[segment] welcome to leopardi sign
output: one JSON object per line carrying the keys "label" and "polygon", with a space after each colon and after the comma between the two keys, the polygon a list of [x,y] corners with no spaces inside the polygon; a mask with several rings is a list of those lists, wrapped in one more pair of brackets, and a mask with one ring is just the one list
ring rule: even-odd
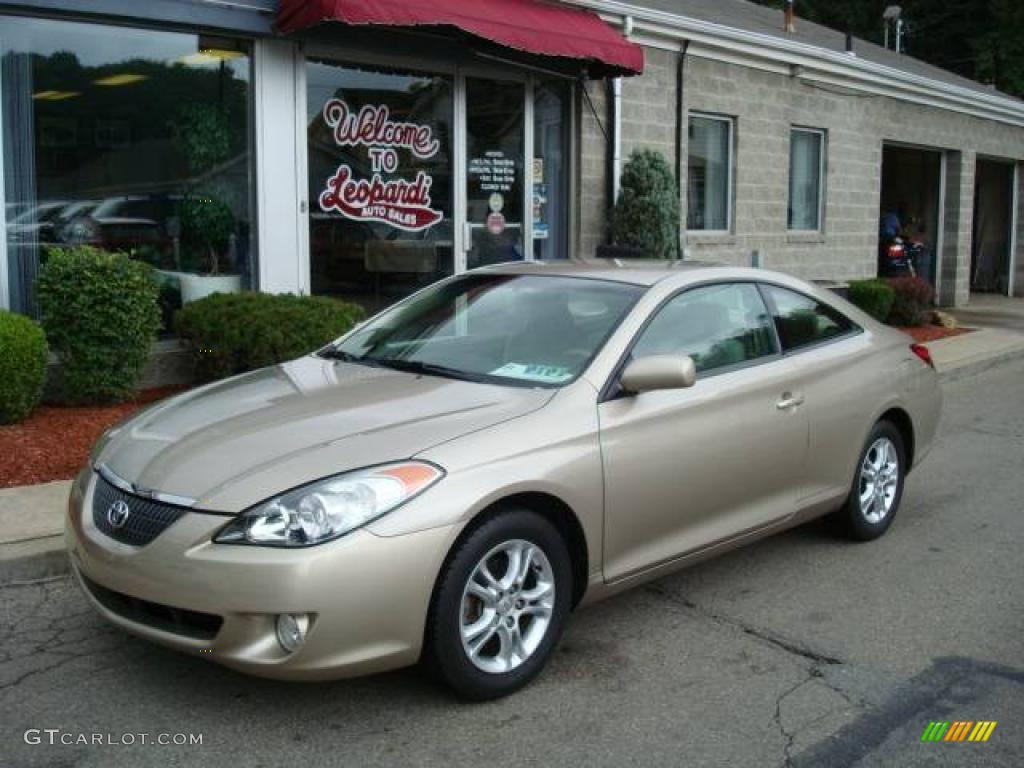
{"label": "welcome to leopardi sign", "polygon": [[434,157],[440,149],[440,143],[430,125],[392,120],[387,105],[366,105],[355,113],[343,99],[333,98],[326,103],[323,110],[324,121],[331,127],[334,140],[339,146],[366,146],[372,174],[369,178],[359,178],[349,163],[341,163],[318,198],[322,211],[334,211],[353,220],[379,222],[407,231],[422,231],[443,219],[443,212],[432,208],[430,190],[434,179],[421,169],[412,180],[385,177],[396,172],[399,166],[399,150],[409,151],[416,159],[425,160]]}

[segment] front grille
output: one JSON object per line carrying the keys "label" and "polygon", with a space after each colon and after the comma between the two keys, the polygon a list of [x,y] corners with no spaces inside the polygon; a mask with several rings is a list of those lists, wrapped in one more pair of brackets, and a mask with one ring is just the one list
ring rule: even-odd
{"label": "front grille", "polygon": [[79,572],[83,583],[96,600],[108,610],[130,621],[164,631],[202,640],[212,640],[218,632],[223,622],[223,618],[213,614],[176,608],[123,594],[97,584]]}
{"label": "front grille", "polygon": [[[143,498],[126,492],[113,485],[98,475],[93,496],[92,515],[95,526],[103,533],[119,542],[135,546],[143,546],[148,544],[186,513],[188,509]],[[110,521],[109,511],[114,504],[120,501],[126,503],[130,512],[121,527],[115,527]]]}

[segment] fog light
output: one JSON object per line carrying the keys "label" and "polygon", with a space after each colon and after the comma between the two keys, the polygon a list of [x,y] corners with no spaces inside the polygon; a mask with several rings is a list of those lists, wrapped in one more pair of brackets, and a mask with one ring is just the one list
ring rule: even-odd
{"label": "fog light", "polygon": [[280,614],[276,622],[276,632],[279,643],[286,652],[291,653],[297,650],[304,641],[309,625],[309,620],[307,614]]}

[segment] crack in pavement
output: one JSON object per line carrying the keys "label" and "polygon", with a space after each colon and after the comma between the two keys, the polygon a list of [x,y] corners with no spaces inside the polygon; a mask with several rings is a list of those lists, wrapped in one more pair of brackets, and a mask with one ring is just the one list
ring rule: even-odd
{"label": "crack in pavement", "polygon": [[782,702],[789,696],[808,683],[814,676],[809,673],[807,677],[784,691],[776,698],[775,708],[773,719],[784,741],[783,748],[783,760],[782,765],[786,768],[791,768],[793,764],[791,752],[797,735],[797,731],[789,732],[786,728],[782,721]]}
{"label": "crack in pavement", "polygon": [[766,629],[745,623],[737,619],[719,614],[702,607],[690,600],[672,593],[655,583],[644,586],[643,590],[667,601],[691,610],[721,625],[729,626],[772,646],[810,661],[817,665],[840,665],[845,663],[839,658],[820,652]]}
{"label": "crack in pavement", "polygon": [[[8,679],[0,680],[0,692],[8,693],[29,679],[58,670],[73,662],[114,651],[114,658],[129,642],[128,638],[97,619],[92,625],[82,626],[82,619],[95,615],[87,604],[79,610],[67,610],[66,598],[75,587],[68,576],[0,585],[0,596],[4,618],[0,632],[0,676]],[[16,605],[12,590],[17,590],[17,599],[31,605],[32,611],[16,616],[12,615],[12,605]],[[17,670],[16,666],[26,664],[32,668]]]}
{"label": "crack in pavement", "polygon": [[789,731],[783,721],[782,708],[783,701],[811,682],[816,681],[838,695],[851,706],[862,710],[866,708],[865,702],[856,700],[840,687],[826,678],[824,668],[846,665],[840,658],[812,649],[791,639],[783,637],[771,631],[707,609],[686,598],[673,593],[655,583],[644,586],[643,590],[665,601],[693,612],[719,625],[735,629],[771,647],[810,663],[805,666],[805,677],[783,691],[776,698],[773,719],[783,740],[783,768],[790,768],[794,765],[792,752],[796,737],[804,730],[828,716],[832,712],[827,712]]}

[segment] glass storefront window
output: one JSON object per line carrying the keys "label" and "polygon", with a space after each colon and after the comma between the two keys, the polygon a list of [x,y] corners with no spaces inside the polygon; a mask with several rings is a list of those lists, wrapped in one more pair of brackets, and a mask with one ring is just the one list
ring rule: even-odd
{"label": "glass storefront window", "polygon": [[311,59],[307,64],[307,111],[310,199],[310,268],[312,292],[354,301],[374,312],[415,290],[453,272],[453,79],[445,76],[346,66]]}
{"label": "glass storefront window", "polygon": [[3,100],[4,183],[10,304],[15,311],[34,314],[33,281],[49,249],[84,244],[125,252],[156,267],[166,318],[182,303],[215,291],[235,291],[252,286],[254,229],[251,225],[250,61],[246,42],[200,35],[33,18],[4,18],[0,33],[0,94]]}
{"label": "glass storefront window", "polygon": [[534,146],[533,171],[533,253],[535,259],[568,259],[569,202],[568,197],[570,126],[568,115],[571,103],[571,85],[563,80],[538,81],[534,88]]}

